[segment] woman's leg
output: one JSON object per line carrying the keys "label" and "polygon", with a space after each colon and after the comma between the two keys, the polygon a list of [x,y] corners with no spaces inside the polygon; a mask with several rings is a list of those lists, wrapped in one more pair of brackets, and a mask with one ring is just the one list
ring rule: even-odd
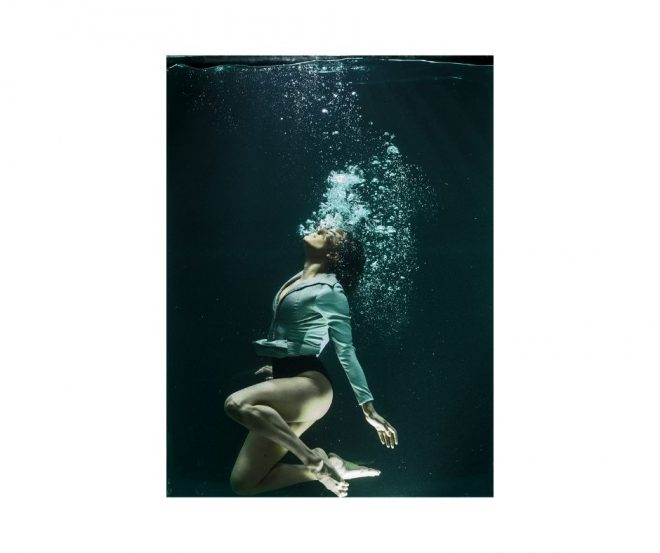
{"label": "woman's leg", "polygon": [[[292,464],[278,463],[286,453],[286,449],[272,441],[254,432],[249,433],[240,451],[232,471],[230,479],[232,489],[239,495],[252,495],[271,491],[296,484],[317,479],[315,474],[301,464]],[[291,429],[298,437],[312,425],[315,421],[296,423],[290,423]]]}
{"label": "woman's leg", "polygon": [[[307,428],[326,413],[332,401],[332,389],[326,377],[315,371],[309,371],[295,377],[276,379],[260,383],[231,394],[225,402],[225,410],[230,417],[250,430],[245,446],[246,452],[237,461],[234,482],[244,481],[245,463],[249,461],[247,473],[262,470],[263,479],[275,463],[288,449],[302,461],[302,468],[292,469],[280,469],[267,484],[282,487],[282,481],[308,479],[312,475],[335,493],[345,487],[342,478],[321,449],[310,449],[290,427],[288,423],[309,423]],[[274,449],[262,439],[278,444],[281,449]],[[278,473],[282,473],[284,480],[276,477]],[[338,489],[336,483],[343,483]]]}
{"label": "woman's leg", "polygon": [[[250,431],[239,454],[231,474],[230,480],[232,488],[237,495],[253,495],[271,491],[296,484],[317,479],[316,475],[303,465],[295,464],[277,463],[286,453],[285,449],[271,441]],[[336,454],[328,453],[329,461],[337,470],[344,480],[378,476],[381,472],[376,469],[359,465],[343,459]],[[299,436],[316,421],[311,421],[304,423],[290,423],[291,430]],[[347,491],[337,485],[336,490],[330,487],[331,491],[341,496],[346,495]]]}

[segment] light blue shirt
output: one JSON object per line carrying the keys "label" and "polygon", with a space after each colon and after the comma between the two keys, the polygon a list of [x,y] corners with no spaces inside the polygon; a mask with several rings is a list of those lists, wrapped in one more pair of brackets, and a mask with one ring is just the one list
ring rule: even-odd
{"label": "light blue shirt", "polygon": [[300,280],[289,290],[283,300],[279,302],[279,297],[282,290],[302,275],[302,270],[286,282],[277,292],[272,303],[273,316],[267,339],[261,339],[252,342],[258,356],[281,358],[291,356],[319,356],[331,340],[338,358],[347,376],[357,400],[360,405],[373,399],[362,368],[357,358],[353,344],[349,305],[343,288],[333,273],[321,273],[311,278]]}

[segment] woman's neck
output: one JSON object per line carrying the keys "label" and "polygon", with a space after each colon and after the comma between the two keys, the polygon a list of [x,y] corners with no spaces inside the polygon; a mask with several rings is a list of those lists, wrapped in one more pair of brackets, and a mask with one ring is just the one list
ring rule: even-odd
{"label": "woman's neck", "polygon": [[304,280],[315,277],[319,274],[327,272],[327,263],[314,260],[307,259],[305,261],[301,277],[302,280]]}

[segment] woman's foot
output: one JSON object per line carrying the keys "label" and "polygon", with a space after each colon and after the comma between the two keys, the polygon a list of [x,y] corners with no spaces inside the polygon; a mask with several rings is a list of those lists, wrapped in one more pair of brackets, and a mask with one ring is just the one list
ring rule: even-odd
{"label": "woman's foot", "polygon": [[340,497],[345,497],[348,492],[348,483],[344,481],[340,474],[330,460],[325,451],[321,448],[316,448],[312,450],[319,460],[309,464],[307,468],[314,473],[317,479],[328,489]]}
{"label": "woman's foot", "polygon": [[328,453],[328,460],[331,466],[333,466],[342,479],[346,480],[364,477],[372,477],[380,475],[380,470],[359,465],[343,459],[336,454],[332,453]]}
{"label": "woman's foot", "polygon": [[317,478],[321,484],[322,484],[329,490],[339,497],[347,497],[349,484],[344,481],[338,482],[326,475],[318,475]]}

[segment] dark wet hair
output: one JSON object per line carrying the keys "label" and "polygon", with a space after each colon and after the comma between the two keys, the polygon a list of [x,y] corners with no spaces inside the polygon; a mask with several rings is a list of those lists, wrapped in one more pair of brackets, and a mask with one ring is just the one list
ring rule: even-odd
{"label": "dark wet hair", "polygon": [[338,245],[335,251],[338,256],[330,261],[330,272],[334,272],[338,280],[347,294],[351,294],[355,290],[364,271],[366,258],[362,242],[358,239],[349,231],[344,231],[345,237],[339,241]]}

